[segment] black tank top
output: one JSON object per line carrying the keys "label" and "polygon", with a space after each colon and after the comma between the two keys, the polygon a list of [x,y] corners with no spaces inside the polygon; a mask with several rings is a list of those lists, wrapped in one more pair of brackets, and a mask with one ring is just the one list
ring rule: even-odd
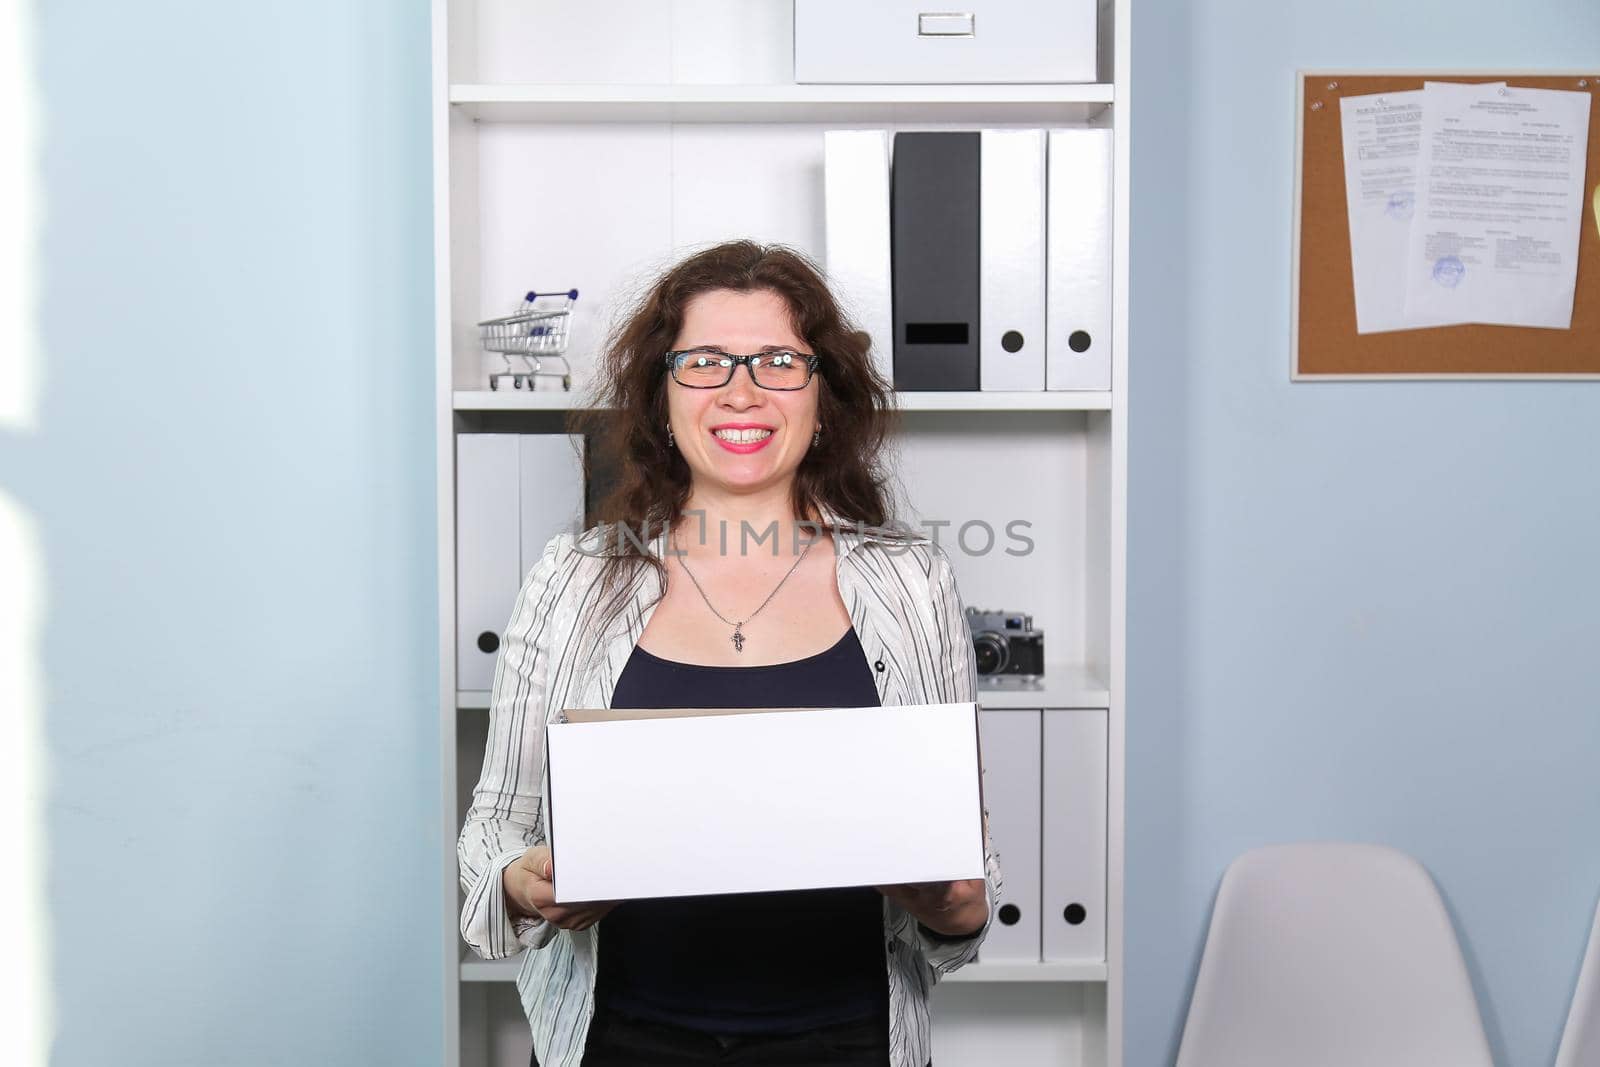
{"label": "black tank top", "polygon": [[[871,887],[624,901],[599,922],[597,1003],[636,1017],[717,1033],[788,1033],[872,1017],[887,1018],[887,983],[881,895]],[[802,659],[779,664],[730,667],[688,664],[662,659],[636,646],[619,678],[610,704],[618,708],[707,707],[860,707],[880,704],[866,655],[852,626],[830,649]]]}

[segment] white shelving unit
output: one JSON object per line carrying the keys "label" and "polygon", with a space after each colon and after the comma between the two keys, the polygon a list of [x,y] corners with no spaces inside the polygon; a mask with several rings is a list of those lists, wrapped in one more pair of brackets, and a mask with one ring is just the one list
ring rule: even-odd
{"label": "white shelving unit", "polygon": [[[525,1065],[528,1029],[512,983],[521,959],[482,962],[460,943],[455,839],[480,767],[490,694],[458,689],[455,660],[455,448],[458,435],[479,432],[561,433],[561,419],[585,394],[588,369],[612,315],[656,272],[690,249],[735,236],[787,243],[823,260],[822,132],[830,128],[955,129],[1100,125],[1115,132],[1113,387],[1108,393],[901,393],[904,432],[894,457],[907,521],[953,520],[941,533],[967,604],[1030,613],[1048,638],[1047,684],[1039,688],[985,689],[985,709],[1100,708],[1108,710],[1105,959],[1028,963],[981,962],[957,972],[934,992],[934,1056],[941,1067],[1001,1063],[1120,1067],[1122,1040],[1122,914],[1127,385],[1128,0],[1101,0],[1101,81],[1080,85],[794,85],[790,0],[621,0],[598,6],[543,0],[434,0],[433,108],[436,241],[436,388],[441,686],[439,695],[444,849],[440,866],[447,1067]],[[580,289],[570,351],[574,391],[489,391],[474,323],[513,311],[523,291]],[[981,522],[996,530],[1025,521],[1034,549],[1026,556],[968,551],[964,523]]]}

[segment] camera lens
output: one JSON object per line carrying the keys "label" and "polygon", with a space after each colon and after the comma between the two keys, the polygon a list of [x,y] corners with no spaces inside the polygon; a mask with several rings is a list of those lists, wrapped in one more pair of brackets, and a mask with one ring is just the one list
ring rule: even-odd
{"label": "camera lens", "polygon": [[991,632],[984,632],[974,635],[977,674],[982,675],[991,675],[1003,670],[1009,658],[1009,643],[1002,634]]}

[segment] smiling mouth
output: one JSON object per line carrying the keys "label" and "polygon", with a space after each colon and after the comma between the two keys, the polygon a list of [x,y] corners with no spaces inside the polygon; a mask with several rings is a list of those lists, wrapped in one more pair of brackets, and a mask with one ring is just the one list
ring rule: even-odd
{"label": "smiling mouth", "polygon": [[712,431],[713,435],[722,441],[734,444],[750,444],[764,440],[772,435],[773,431],[764,429],[719,429]]}

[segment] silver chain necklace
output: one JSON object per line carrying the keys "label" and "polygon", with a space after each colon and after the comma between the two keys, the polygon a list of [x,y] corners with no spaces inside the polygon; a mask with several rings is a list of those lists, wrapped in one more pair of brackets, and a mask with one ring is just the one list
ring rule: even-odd
{"label": "silver chain necklace", "polygon": [[733,626],[734,630],[731,639],[737,652],[741,652],[746,639],[742,632],[742,623],[751,620],[766,606],[803,560],[816,539],[809,541],[789,570],[762,603],[745,619],[735,622],[728,620],[714,607],[698,581],[686,565],[686,554],[680,552],[678,558],[679,562],[710,610],[725,624]]}

